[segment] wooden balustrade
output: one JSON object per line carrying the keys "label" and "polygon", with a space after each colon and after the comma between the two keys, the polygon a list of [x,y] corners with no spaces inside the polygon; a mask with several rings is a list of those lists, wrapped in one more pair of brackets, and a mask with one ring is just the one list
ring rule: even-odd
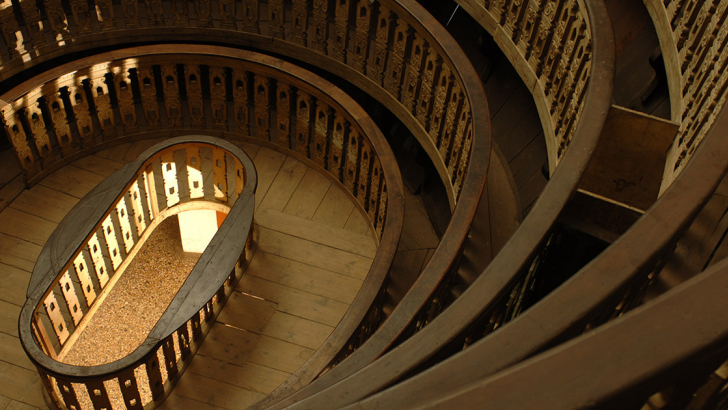
{"label": "wooden balustrade", "polygon": [[[254,192],[257,184],[257,175],[251,160],[238,147],[212,137],[181,137],[158,144],[141,154],[138,159],[114,173],[88,194],[64,219],[49,239],[34,270],[19,325],[23,347],[36,366],[52,406],[66,409],[126,407],[131,408],[153,408],[166,397],[194,355],[252,257]],[[167,217],[192,209],[213,209],[228,215],[167,309],[144,340],[131,354],[111,363],[88,367],[64,363],[65,357],[129,264],[156,226]]]}
{"label": "wooden balustrade", "polygon": [[[195,133],[223,137],[232,142],[252,142],[285,152],[316,168],[343,187],[368,218],[374,237],[380,248],[372,264],[366,283],[345,316],[316,356],[299,372],[317,374],[340,351],[346,347],[347,339],[365,323],[377,323],[385,299],[387,279],[402,228],[404,207],[401,178],[393,155],[380,131],[363,110],[349,97],[326,81],[290,64],[254,53],[217,47],[183,46],[177,48],[150,46],[87,58],[61,67],[18,87],[4,96],[12,102],[5,107],[5,114],[22,126],[25,113],[33,106],[54,108],[51,100],[69,108],[61,121],[47,121],[45,129],[34,129],[26,135],[32,146],[34,137],[52,134],[61,122],[68,128],[65,150],[53,140],[49,144],[47,162],[38,166],[37,179],[78,157],[112,145],[136,139]],[[37,90],[27,95],[22,92],[28,89]],[[198,64],[202,55],[206,64]]]}
{"label": "wooden balustrade", "polygon": [[680,173],[702,140],[706,136],[728,98],[728,30],[725,23],[728,16],[728,4],[720,0],[702,1],[669,1],[645,0],[645,4],[654,22],[663,55],[670,93],[672,120],[681,126],[669,151],[663,181],[662,190],[666,189]]}

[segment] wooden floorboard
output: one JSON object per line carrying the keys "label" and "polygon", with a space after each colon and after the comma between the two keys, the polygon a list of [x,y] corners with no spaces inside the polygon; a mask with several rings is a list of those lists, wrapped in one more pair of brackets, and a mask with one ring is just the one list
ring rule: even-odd
{"label": "wooden floorboard", "polygon": [[308,168],[307,166],[294,158],[288,157],[282,165],[270,188],[261,201],[260,205],[260,209],[271,209],[279,211],[283,211],[305,174]]}
{"label": "wooden floorboard", "polygon": [[285,207],[283,212],[306,219],[310,219],[313,217],[327,192],[331,186],[331,182],[323,175],[313,169],[309,168]]}
{"label": "wooden floorboard", "polygon": [[9,207],[0,212],[0,232],[38,245],[44,245],[48,238],[58,224],[39,217],[11,207]]}
{"label": "wooden floorboard", "polygon": [[55,189],[74,197],[81,199],[94,187],[105,178],[100,175],[72,165],[68,165],[56,171],[38,183],[49,188]]}
{"label": "wooden floorboard", "polygon": [[22,192],[9,207],[11,207],[47,220],[58,224],[72,208],[78,203],[79,199],[52,188],[42,185],[36,185],[31,188]]}

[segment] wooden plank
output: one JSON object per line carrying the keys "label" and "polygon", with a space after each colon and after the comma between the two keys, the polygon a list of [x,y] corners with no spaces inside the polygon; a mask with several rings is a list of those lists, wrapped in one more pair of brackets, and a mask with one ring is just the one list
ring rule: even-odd
{"label": "wooden plank", "polygon": [[0,395],[11,399],[17,401],[41,408],[46,407],[41,391],[42,386],[40,378],[37,372],[20,367],[1,361],[0,362]]}
{"label": "wooden plank", "polygon": [[407,250],[436,248],[439,243],[439,239],[425,210],[424,206],[417,197],[405,190],[405,215],[402,235],[400,241],[400,248]]}
{"label": "wooden plank", "polygon": [[276,231],[338,249],[370,258],[374,258],[377,248],[373,238],[329,225],[270,209],[258,211],[255,217],[256,221],[259,225]]}
{"label": "wooden plank", "polygon": [[14,178],[8,183],[0,189],[0,211],[4,209],[19,195],[25,190],[25,184],[22,175],[19,175]]}
{"label": "wooden plank", "polygon": [[516,89],[508,98],[503,106],[492,118],[492,133],[494,140],[500,145],[504,146],[508,145],[509,137],[516,126],[523,120],[527,113],[527,107],[533,106],[533,97],[529,90],[525,87],[521,86]]}
{"label": "wooden plank", "polygon": [[107,149],[97,152],[95,155],[105,159],[114,158],[123,158],[129,150],[133,143],[126,143],[117,145]]}
{"label": "wooden plank", "polygon": [[312,218],[331,185],[331,181],[313,169],[309,168],[286,206],[283,212],[293,215],[308,219]]}
{"label": "wooden plank", "polygon": [[178,395],[173,389],[172,394],[168,396],[158,409],[164,410],[218,410],[222,408]]}
{"label": "wooden plank", "polygon": [[[276,310],[276,303],[266,300],[261,299],[237,292],[233,292],[228,300],[224,309],[219,315],[217,319],[218,322],[230,325],[240,329],[260,334],[263,330]],[[246,277],[249,272],[246,271]]]}
{"label": "wooden plank", "polygon": [[18,401],[12,400],[11,399],[5,408],[5,410],[33,410],[38,408]]}
{"label": "wooden plank", "polygon": [[0,232],[31,242],[38,245],[44,245],[50,235],[56,227],[57,224],[33,215],[18,210],[13,208],[5,208],[0,214]]}
{"label": "wooden plank", "polygon": [[42,246],[16,237],[0,233],[0,253],[7,253],[34,263],[37,259],[42,249]]}
{"label": "wooden plank", "polygon": [[72,208],[78,203],[79,199],[54,189],[41,185],[35,185],[31,189],[23,191],[10,205],[11,207],[42,218],[57,223],[59,223]]}
{"label": "wooden plank", "polygon": [[281,312],[276,312],[271,319],[265,329],[264,334],[271,337],[301,346],[316,350],[320,347],[333,330],[333,327]]}
{"label": "wooden plank", "polygon": [[0,264],[0,283],[3,283],[0,287],[0,300],[22,307],[26,300],[26,294],[31,274],[26,271],[10,266],[4,264]]}
{"label": "wooden plank", "polygon": [[108,159],[100,157],[96,155],[88,155],[74,162],[71,164],[77,167],[94,173],[102,176],[107,177],[117,170],[122,167],[124,163],[120,162],[113,157]]}
{"label": "wooden plank", "polygon": [[[252,294],[277,303],[277,310],[328,326],[336,326],[348,309],[349,305],[344,303],[285,286],[250,275],[244,275],[237,288],[241,291]],[[265,327],[263,334],[269,334],[266,330],[269,328]]]}
{"label": "wooden plank", "polygon": [[187,371],[196,374],[249,390],[256,391],[264,394],[268,394],[274,390],[289,378],[291,374],[249,362],[242,366],[235,365],[223,361],[201,356],[196,356]]}
{"label": "wooden plank", "polygon": [[425,249],[419,249],[417,250],[402,250],[397,252],[390,272],[391,282],[388,288],[388,292],[397,303],[402,299],[409,290],[414,282],[418,278],[426,260],[429,250]]}
{"label": "wooden plank", "polygon": [[240,365],[244,365],[247,361],[259,337],[257,334],[243,330],[227,326],[220,323],[215,323],[206,338],[199,350],[198,354],[204,356],[213,358]]}
{"label": "wooden plank", "polygon": [[260,204],[260,209],[264,209],[271,208],[279,211],[283,211],[302,179],[308,169],[306,165],[299,161],[291,157],[287,157],[277,174],[270,188]]}
{"label": "wooden plank", "polygon": [[21,174],[21,170],[14,152],[11,148],[0,152],[0,187],[4,186]]}
{"label": "wooden plank", "polygon": [[17,257],[13,255],[0,252],[0,263],[17,268],[30,273],[34,270],[35,262],[28,261],[24,259]]}
{"label": "wooden plank", "polygon": [[255,196],[256,204],[256,208],[257,210],[273,182],[278,172],[287,157],[283,154],[266,148],[261,148],[255,158],[254,161],[258,177],[258,183]]}
{"label": "wooden plank", "polygon": [[345,229],[355,233],[372,236],[371,229],[368,221],[362,213],[356,206],[354,208],[349,216],[344,228]]}
{"label": "wooden plank", "polygon": [[4,333],[0,333],[0,360],[31,371],[36,371],[35,367],[27,356],[21,345],[19,338]]}
{"label": "wooden plank", "polygon": [[86,170],[76,167],[72,165],[68,165],[56,171],[38,183],[50,188],[56,189],[77,198],[81,198],[86,195],[89,191],[104,179],[104,177]]}
{"label": "wooden plank", "polygon": [[235,143],[235,145],[239,146],[251,159],[254,159],[257,155],[261,148],[261,146],[256,144],[249,143],[243,142]]}
{"label": "wooden plank", "polygon": [[228,409],[232,409],[245,408],[252,405],[265,397],[263,394],[235,386],[205,377],[187,371],[180,380],[174,390],[176,395],[199,401],[200,402]]}
{"label": "wooden plank", "polygon": [[503,155],[509,163],[511,161],[531,143],[536,142],[545,145],[545,141],[542,136],[539,140],[534,140],[539,134],[543,132],[542,125],[535,106],[531,106],[533,107],[527,112],[508,137],[507,143],[499,146]]}
{"label": "wooden plank", "polygon": [[301,239],[262,227],[258,227],[259,239],[258,249],[266,252],[331,271],[364,280],[372,263],[372,259]]}
{"label": "wooden plank", "polygon": [[121,158],[120,162],[125,163],[135,160],[138,156],[149,148],[169,138],[164,137],[162,138],[158,138],[141,140],[131,143],[127,151]]}
{"label": "wooden plank", "polygon": [[337,186],[332,184],[315,213],[312,219],[319,222],[339,228],[344,228],[354,207],[354,205],[346,193]]}
{"label": "wooden plank", "polygon": [[289,373],[294,373],[312,356],[315,350],[307,348],[263,335],[261,335],[255,348],[250,356],[250,362]]}
{"label": "wooden plank", "polygon": [[509,166],[515,182],[518,188],[522,187],[536,172],[540,173],[543,165],[547,163],[547,152],[543,133],[539,133],[514,159],[509,162]]}
{"label": "wooden plank", "polygon": [[284,258],[258,250],[246,271],[245,275],[259,278],[334,300],[349,304],[353,301],[362,285],[362,280],[354,278]]}
{"label": "wooden plank", "polygon": [[524,186],[519,189],[519,195],[521,207],[523,207],[526,212],[539,196],[547,182],[544,176],[540,172],[536,172],[532,177]]}

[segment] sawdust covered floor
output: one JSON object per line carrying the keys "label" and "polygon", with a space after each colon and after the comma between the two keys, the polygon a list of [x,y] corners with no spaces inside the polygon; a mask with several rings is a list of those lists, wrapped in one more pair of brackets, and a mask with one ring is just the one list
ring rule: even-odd
{"label": "sawdust covered floor", "polygon": [[166,219],[155,229],[126,269],[108,296],[63,360],[63,362],[74,365],[87,366],[104,364],[123,358],[135,350],[146,338],[178,291],[200,257],[199,253],[186,253],[182,250],[178,218],[174,216]]}

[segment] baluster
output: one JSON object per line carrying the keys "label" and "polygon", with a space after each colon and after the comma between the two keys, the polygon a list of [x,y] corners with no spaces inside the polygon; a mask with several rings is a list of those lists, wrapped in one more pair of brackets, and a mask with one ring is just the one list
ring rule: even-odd
{"label": "baluster", "polygon": [[237,135],[248,136],[250,132],[249,121],[248,94],[249,96],[248,87],[247,72],[237,69],[233,69],[233,97],[234,117],[238,130]]}
{"label": "baluster", "polygon": [[367,76],[380,86],[383,85],[383,73],[385,69],[387,59],[390,27],[392,22],[391,13],[389,9],[379,2],[379,14],[376,26],[376,32],[373,51],[370,56],[367,66]]}
{"label": "baluster", "polygon": [[192,341],[199,342],[202,337],[201,321],[200,312],[197,312],[190,320],[192,332]]}
{"label": "baluster", "polygon": [[41,109],[42,101],[37,99],[40,97],[40,89],[37,89],[27,94],[27,101],[37,101],[36,103],[28,104],[25,110],[25,114],[27,122],[30,127],[30,132],[39,156],[42,162],[44,168],[55,160],[51,143]]}
{"label": "baluster", "polygon": [[62,397],[63,403],[69,409],[74,408],[81,409],[79,402],[74,389],[70,381],[60,379],[56,378],[57,385]]}
{"label": "baluster", "polygon": [[292,98],[292,91],[290,86],[279,81],[278,81],[276,90],[277,96],[276,102],[277,144],[287,149],[291,149],[291,126],[290,122]]}
{"label": "baluster", "polygon": [[345,135],[347,126],[346,121],[340,114],[335,111],[329,157],[328,158],[328,172],[335,177],[337,181],[342,181],[342,169],[341,171],[343,156],[343,148]]}
{"label": "baluster", "polygon": [[223,202],[227,202],[228,197],[227,195],[228,191],[227,176],[227,169],[225,153],[222,149],[212,148],[214,194],[216,199]]}
{"label": "baluster", "polygon": [[354,53],[351,64],[353,68],[365,75],[366,61],[369,49],[369,34],[371,30],[372,10],[372,3],[368,0],[359,0],[359,1],[356,7],[356,27],[354,37]]}
{"label": "baluster", "polygon": [[145,198],[146,194],[143,176],[140,175],[134,182],[129,191],[130,202],[132,206],[134,223],[137,231],[137,236],[141,237],[146,229],[150,221],[148,215],[148,211]]}
{"label": "baluster", "polygon": [[117,100],[121,119],[126,133],[134,133],[138,132],[136,110],[132,88],[131,70],[128,68],[114,67],[114,82]]}
{"label": "baluster", "polygon": [[175,332],[178,339],[177,340],[180,352],[180,356],[181,361],[185,361],[189,358],[191,354],[190,339],[189,340],[188,325],[189,321],[185,323]]}
{"label": "baluster", "polygon": [[89,252],[91,256],[98,281],[101,289],[105,287],[109,280],[108,268],[106,262],[97,231],[89,240],[88,244],[89,246]]}
{"label": "baluster", "polygon": [[161,66],[165,107],[167,122],[167,126],[171,128],[177,128],[182,127],[182,113],[177,70],[176,66],[173,64],[166,64]]}
{"label": "baluster", "polygon": [[68,120],[64,102],[59,91],[45,96],[45,104],[52,122],[56,139],[60,148],[61,153],[63,157],[67,157],[76,151],[76,149],[73,145],[73,138]]}
{"label": "baluster", "polygon": [[450,155],[447,161],[448,173],[451,179],[451,183],[455,178],[455,168],[458,162],[458,156],[460,153],[466,129],[471,119],[471,114],[468,101],[464,98],[463,105],[457,123],[453,145]]}
{"label": "baluster", "polygon": [[213,124],[214,129],[227,130],[227,110],[226,87],[226,76],[225,69],[220,67],[209,67],[209,74],[211,106]]}
{"label": "baluster", "polygon": [[357,178],[357,167],[359,151],[359,134],[357,130],[352,127],[349,133],[346,154],[344,176],[344,185],[349,192],[353,195],[355,194],[355,189]]}
{"label": "baluster", "polygon": [[149,26],[163,26],[165,25],[163,4],[162,0],[145,0],[145,8],[147,13]]}
{"label": "baluster", "polygon": [[166,209],[179,203],[180,199],[179,187],[177,173],[177,168],[173,153],[172,151],[165,151],[160,155],[161,161],[161,174],[163,179],[164,193],[166,200]]}
{"label": "baluster", "polygon": [[235,188],[235,194],[236,200],[244,189],[246,177],[244,168],[241,163],[235,160]]}
{"label": "baluster", "polygon": [[187,101],[190,117],[189,119],[191,128],[204,129],[205,116],[203,102],[201,80],[200,67],[196,65],[186,64],[184,68],[187,94]]}
{"label": "baluster", "polygon": [[358,173],[357,199],[366,210],[368,197],[371,173],[371,148],[369,143],[365,138],[361,138],[361,149],[360,147],[361,154]]}
{"label": "baluster", "polygon": [[350,12],[351,7],[350,0],[335,0],[334,31],[332,57],[338,61],[346,64],[347,57],[347,53]]}
{"label": "baluster", "polygon": [[89,260],[86,255],[87,252],[84,248],[76,257],[73,262],[75,267],[76,275],[79,279],[86,303],[89,308],[93,303],[96,298],[96,294],[94,286],[90,276],[89,269],[90,265]]}
{"label": "baluster", "polygon": [[447,163],[448,154],[450,151],[450,147],[455,129],[455,122],[460,104],[463,99],[459,84],[455,83],[452,88],[447,108],[444,127],[442,131],[442,138],[439,147],[440,156],[444,163]]}
{"label": "baluster", "polygon": [[296,111],[296,144],[295,151],[308,158],[310,141],[310,130],[311,106],[312,100],[310,95],[300,90],[298,92]]}
{"label": "baluster", "polygon": [[123,13],[125,18],[125,27],[130,28],[136,28],[140,27],[139,12],[139,7],[138,0],[121,0],[121,4]]}
{"label": "baluster", "polygon": [[473,140],[472,122],[469,122],[465,132],[465,140],[462,151],[459,161],[457,169],[457,176],[454,184],[455,194],[456,198],[459,198],[463,182],[470,159],[470,155],[469,154],[472,146]]}
{"label": "baluster", "polygon": [[132,368],[121,373],[118,377],[120,389],[127,409],[132,410],[143,409],[139,386],[135,374],[134,369]]}
{"label": "baluster", "polygon": [[376,224],[377,216],[377,207],[379,203],[381,169],[381,165],[377,157],[372,153],[372,160],[373,164],[371,173],[370,184],[370,191],[367,209],[370,221],[372,221],[372,224]]}
{"label": "baluster", "polygon": [[197,16],[197,27],[205,28],[212,26],[211,13],[211,5],[210,0],[194,0],[195,8],[195,12]]}
{"label": "baluster", "polygon": [[395,20],[397,22],[393,36],[392,51],[389,59],[387,63],[387,74],[385,83],[385,87],[393,97],[399,100],[400,97],[401,87],[404,71],[404,59],[408,36],[409,26],[405,21],[398,18]]}
{"label": "baluster", "polygon": [[0,5],[0,26],[10,59],[13,59],[19,57],[20,53],[18,49],[19,43],[22,39],[22,35],[16,18],[11,0],[4,0]]}
{"label": "baluster", "polygon": [[540,21],[537,28],[535,28],[530,42],[531,46],[529,53],[526,57],[530,66],[534,68],[537,76],[540,76],[546,54],[546,50],[550,42],[549,38],[553,38],[556,22],[555,18],[564,3],[560,2],[557,3],[552,0],[548,0],[547,4],[544,5],[543,10],[540,15]]}
{"label": "baluster", "polygon": [[376,221],[376,231],[378,239],[380,240],[383,232],[384,225],[386,218],[387,196],[387,192],[386,185],[383,180],[381,185],[380,196],[379,194],[380,201]]}
{"label": "baluster", "polygon": [[107,216],[102,223],[102,228],[104,237],[112,264],[113,269],[116,271],[123,261],[120,244],[119,246],[117,231],[112,217],[113,213]]}
{"label": "baluster", "polygon": [[164,394],[164,386],[158,357],[157,352],[153,352],[146,361],[145,366],[153,401],[159,400]]}
{"label": "baluster", "polygon": [[151,66],[141,66],[137,68],[137,75],[138,77],[142,102],[142,107],[146,124],[147,130],[154,130],[160,128],[160,121],[159,106],[157,98],[156,84],[153,69]]}
{"label": "baluster", "polygon": [[199,148],[195,147],[188,147],[186,150],[186,160],[188,179],[188,184],[190,191],[190,198],[195,199],[204,198],[204,183],[202,171],[202,162]]}
{"label": "baluster", "polygon": [[432,102],[433,95],[432,86],[435,78],[435,74],[438,64],[439,56],[432,48],[428,49],[423,71],[420,89],[416,111],[417,118],[426,130],[427,129]]}
{"label": "baluster", "polygon": [[131,217],[128,206],[130,197],[127,193],[121,198],[116,206],[116,210],[123,242],[126,250],[127,254],[131,251],[135,243],[135,237],[131,227]]}
{"label": "baluster", "polygon": [[510,36],[512,40],[517,45],[521,34],[521,28],[520,24],[527,8],[524,5],[524,1],[527,2],[527,0],[512,0],[508,6],[507,12],[505,16],[505,20],[503,27]]}
{"label": "baluster", "polygon": [[260,33],[259,22],[259,17],[258,0],[243,0],[243,21],[242,19],[243,26],[243,30],[249,32],[256,33],[256,34]]}
{"label": "baluster", "polygon": [[406,64],[406,67],[404,81],[404,88],[402,92],[401,101],[403,105],[407,108],[408,112],[413,113],[415,106],[415,99],[417,94],[421,71],[423,63],[423,56],[425,52],[426,43],[419,35],[419,33],[415,32],[409,60]]}
{"label": "baluster", "polygon": [[285,12],[283,0],[268,0],[268,32],[271,37],[283,39],[285,36],[284,22],[285,24]]}
{"label": "baluster", "polygon": [[297,44],[307,46],[308,11],[307,4],[309,0],[292,0],[292,17],[291,28],[288,41]]}
{"label": "baluster", "polygon": [[91,88],[97,115],[104,139],[116,137],[117,133],[115,125],[114,115],[111,103],[111,98],[109,92],[108,85],[103,77],[100,77],[95,80],[90,80],[89,84]]}
{"label": "baluster", "polygon": [[43,24],[41,21],[40,11],[36,3],[36,0],[24,0],[19,2],[26,28],[30,37],[31,42],[34,47],[38,47],[46,44],[46,40],[44,34],[44,29]]}
{"label": "baluster", "polygon": [[220,28],[225,29],[232,30],[236,30],[236,17],[235,0],[218,0],[218,11],[220,15]]}
{"label": "baluster", "polygon": [[313,34],[311,48],[316,51],[323,54],[327,54],[328,42],[328,14],[329,0],[313,0],[312,22],[313,30]]}
{"label": "baluster", "polygon": [[256,133],[255,132],[255,137],[266,141],[270,139],[270,125],[269,110],[270,82],[269,78],[256,74],[254,77],[254,109]]}
{"label": "baluster", "polygon": [[189,27],[189,9],[187,0],[171,0],[172,8],[174,16],[174,20],[173,24],[178,27]]}
{"label": "baluster", "polygon": [[79,301],[68,269],[60,278],[59,283],[63,296],[74,323],[76,325],[78,325],[83,317],[83,313],[80,306]]}
{"label": "baluster", "polygon": [[2,111],[3,123],[6,135],[8,136],[18,159],[24,171],[29,175],[34,175],[40,172],[40,166],[36,161],[36,159],[28,143],[25,131],[20,121],[19,114],[13,106],[11,109]]}
{"label": "baluster", "polygon": [[85,383],[89,393],[89,396],[93,404],[95,409],[111,409],[111,405],[109,397],[104,385],[103,381],[90,381]]}
{"label": "baluster", "polygon": [[104,31],[114,30],[116,27],[114,19],[114,6],[111,0],[94,0],[97,18],[100,23],[101,30]]}
{"label": "baluster", "polygon": [[82,83],[83,78],[76,78],[75,83],[68,87],[70,101],[73,109],[76,127],[81,139],[81,144],[83,148],[87,148],[96,144],[94,136],[94,127],[89,108],[86,91]]}
{"label": "baluster", "polygon": [[174,341],[175,333],[173,333],[165,339],[162,344],[162,350],[165,362],[165,366],[167,371],[167,376],[168,380],[174,379],[178,372],[177,362],[176,357],[176,353],[174,347]]}
{"label": "baluster", "polygon": [[44,6],[48,23],[53,34],[53,40],[58,41],[66,37],[70,34],[68,30],[68,18],[63,8],[61,0],[44,0]]}
{"label": "baluster", "polygon": [[88,0],[69,0],[75,25],[75,30],[80,34],[88,34],[92,32],[91,21],[91,17],[89,13]]}
{"label": "baluster", "polygon": [[60,344],[63,345],[70,335],[65,320],[62,315],[61,311],[53,290],[51,290],[45,298],[43,302],[47,313]]}
{"label": "baluster", "polygon": [[316,108],[314,132],[314,146],[313,161],[323,168],[325,168],[327,159],[326,155],[329,137],[330,109],[328,105],[322,101],[318,100],[316,104]]}

